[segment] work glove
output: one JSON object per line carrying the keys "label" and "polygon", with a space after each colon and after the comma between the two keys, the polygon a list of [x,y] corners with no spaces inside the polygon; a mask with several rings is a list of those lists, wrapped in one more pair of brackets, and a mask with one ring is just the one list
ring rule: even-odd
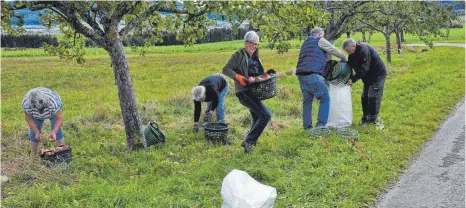
{"label": "work glove", "polygon": [[237,74],[235,77],[235,79],[239,82],[241,86],[246,87],[247,85],[247,80],[244,76]]}
{"label": "work glove", "polygon": [[193,129],[192,129],[194,133],[198,132],[199,130],[199,124],[198,123],[194,123],[193,125]]}
{"label": "work glove", "polygon": [[210,111],[206,111],[203,118],[204,122],[207,122],[211,120],[212,116],[211,112]]}

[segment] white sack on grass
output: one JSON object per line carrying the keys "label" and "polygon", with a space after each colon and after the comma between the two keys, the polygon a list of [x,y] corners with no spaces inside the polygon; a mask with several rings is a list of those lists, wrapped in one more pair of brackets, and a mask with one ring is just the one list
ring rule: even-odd
{"label": "white sack on grass", "polygon": [[234,169],[224,178],[221,189],[221,194],[224,201],[221,208],[269,208],[273,207],[277,195],[275,187],[266,186],[260,183],[250,176],[245,172],[240,170]]}
{"label": "white sack on grass", "polygon": [[337,86],[330,84],[329,88],[330,104],[330,109],[328,121],[327,123],[327,127],[341,127],[350,126],[352,123],[352,118],[353,116],[352,111],[351,92],[351,88],[349,85]]}

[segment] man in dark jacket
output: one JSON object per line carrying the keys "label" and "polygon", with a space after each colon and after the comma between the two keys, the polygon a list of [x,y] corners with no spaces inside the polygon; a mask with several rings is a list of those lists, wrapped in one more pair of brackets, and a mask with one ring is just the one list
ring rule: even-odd
{"label": "man in dark jacket", "polygon": [[244,48],[241,49],[233,54],[223,69],[223,73],[234,80],[236,96],[237,96],[241,104],[248,108],[253,118],[253,122],[251,127],[242,144],[242,146],[247,153],[252,153],[252,147],[255,146],[259,137],[271,119],[272,115],[268,108],[263,103],[263,102],[253,95],[248,86],[248,79],[255,76],[264,75],[264,70],[258,54],[258,49],[259,37],[257,33],[253,31],[250,31],[245,34],[244,41]]}
{"label": "man in dark jacket", "polygon": [[323,28],[317,27],[311,31],[311,35],[306,39],[301,48],[297,65],[296,74],[298,77],[303,97],[303,128],[308,129],[312,128],[312,102],[315,96],[320,102],[318,117],[316,127],[321,127],[327,125],[330,107],[330,100],[328,90],[323,76],[325,67],[327,60],[327,53],[339,57],[342,61],[346,61],[344,54],[324,38],[323,39],[324,33]]}
{"label": "man in dark jacket", "polygon": [[224,107],[225,99],[228,93],[228,84],[224,76],[224,75],[218,73],[210,76],[202,80],[198,85],[192,89],[192,97],[194,101],[194,107],[195,105],[194,114],[194,120],[193,131],[196,132],[199,130],[199,126],[198,122],[200,117],[201,107],[201,102],[207,102],[207,108],[204,115],[204,121],[208,121],[211,116],[211,111],[216,110],[216,119],[218,123],[225,123],[225,118]]}
{"label": "man in dark jacket", "polygon": [[381,122],[381,119],[378,119],[384,88],[384,85],[387,74],[387,70],[383,62],[375,50],[371,46],[362,43],[358,44],[352,39],[346,39],[343,43],[342,48],[349,54],[348,63],[351,68],[354,69],[355,73],[347,83],[350,85],[360,79],[362,79],[364,86],[361,99],[363,114],[360,124]]}

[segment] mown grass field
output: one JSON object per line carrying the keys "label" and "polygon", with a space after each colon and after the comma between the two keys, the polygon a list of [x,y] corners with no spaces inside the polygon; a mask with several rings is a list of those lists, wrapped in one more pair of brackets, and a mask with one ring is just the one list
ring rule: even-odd
{"label": "mown grass field", "polygon": [[[182,52],[141,56],[130,54],[128,59],[143,122],[156,120],[168,138],[166,144],[135,152],[125,152],[125,137],[113,74],[108,56],[90,56],[84,66],[53,57],[2,58],[1,84],[2,174],[8,176],[10,180],[2,184],[2,206],[7,207],[194,207],[220,207],[222,201],[220,190],[223,178],[233,169],[242,169],[262,183],[277,188],[278,194],[275,207],[361,207],[374,205],[376,195],[388,187],[408,164],[409,160],[432,135],[449,112],[464,96],[465,90],[464,48],[438,47],[421,52],[421,48],[404,48],[403,56],[393,55],[393,63],[388,65],[389,72],[380,116],[384,119],[386,131],[382,132],[372,126],[362,127],[357,124],[361,115],[360,98],[362,83],[358,82],[352,88],[354,128],[362,135],[356,140],[372,159],[366,161],[349,142],[332,135],[328,139],[333,155],[328,152],[319,140],[310,139],[302,129],[301,111],[301,96],[296,76],[284,73],[278,78],[279,96],[265,102],[273,114],[272,122],[261,137],[254,155],[246,155],[239,144],[251,122],[249,112],[237,101],[232,87],[226,102],[227,121],[231,127],[230,135],[231,145],[215,146],[205,142],[202,132],[195,134],[191,132],[193,107],[189,92],[203,77],[220,71],[232,53],[241,46],[241,42],[209,44],[208,49],[197,46],[201,52]],[[70,165],[48,168],[41,165],[39,158],[31,158],[24,114],[20,106],[23,96],[29,89],[38,86],[48,87],[58,92],[64,103],[64,127],[66,143],[73,147],[74,160]],[[299,51],[293,48],[290,52],[280,55],[270,50],[261,50],[261,58],[266,68],[274,68],[281,72],[293,71]],[[189,50],[175,46],[160,50]]]}

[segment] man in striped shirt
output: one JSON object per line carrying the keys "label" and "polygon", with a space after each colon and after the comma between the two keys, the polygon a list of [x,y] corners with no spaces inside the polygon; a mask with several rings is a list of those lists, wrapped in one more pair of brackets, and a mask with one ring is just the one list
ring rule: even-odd
{"label": "man in striped shirt", "polygon": [[63,122],[62,109],[63,105],[60,96],[55,92],[47,88],[41,87],[30,89],[24,97],[22,103],[22,107],[25,113],[26,120],[30,128],[29,132],[29,136],[31,143],[31,154],[36,155],[38,152],[38,148],[39,144],[42,140],[42,127],[46,119],[51,119],[51,127],[52,129],[48,137],[51,141],[56,141],[56,145],[59,146],[64,145],[64,135],[61,126]]}

